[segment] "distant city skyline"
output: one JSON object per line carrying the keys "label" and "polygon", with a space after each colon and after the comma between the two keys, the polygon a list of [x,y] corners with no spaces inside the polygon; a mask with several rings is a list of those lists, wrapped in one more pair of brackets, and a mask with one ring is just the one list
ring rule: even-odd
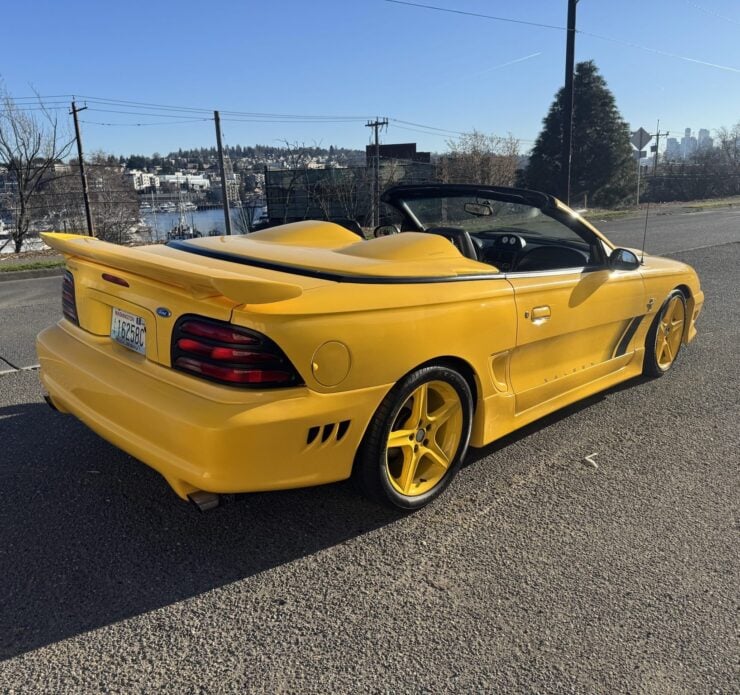
{"label": "distant city skyline", "polygon": [[[415,141],[421,151],[443,152],[447,141],[472,130],[518,137],[524,152],[531,147],[563,78],[566,1],[521,0],[514,7],[476,0],[439,0],[439,6],[471,13],[495,15],[540,25],[532,26],[370,0],[349,3],[333,0],[310,3],[282,0],[251,4],[230,0],[218,3],[217,12],[191,0],[105,4],[84,0],[39,0],[32,5],[15,3],[5,7],[4,52],[17,60],[5,62],[0,76],[9,92],[29,107],[34,90],[48,98],[61,119],[67,119],[70,94],[89,107],[81,116],[85,151],[100,150],[118,155],[163,153],[215,144],[211,109],[221,109],[225,145],[273,145],[281,141],[363,148],[372,136],[364,121],[383,115],[391,118],[383,143]],[[736,38],[740,7],[735,0],[706,0],[704,4],[661,0],[648,4],[627,0],[619,4],[585,0],[578,5],[577,61],[594,59],[615,97],[620,112],[632,130],[642,127],[653,133],[657,121],[676,138],[690,122],[710,132],[740,122],[740,51]]]}
{"label": "distant city skyline", "polygon": [[709,128],[699,128],[697,136],[692,135],[692,129],[688,127],[684,129],[684,134],[681,138],[669,136],[666,141],[666,146],[664,152],[665,157],[669,159],[687,159],[700,150],[708,150],[714,148],[714,138],[711,137]]}

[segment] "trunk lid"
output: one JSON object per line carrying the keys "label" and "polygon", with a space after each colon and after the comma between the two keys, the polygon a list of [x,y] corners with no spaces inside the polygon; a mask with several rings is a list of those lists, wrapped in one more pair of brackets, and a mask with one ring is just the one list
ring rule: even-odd
{"label": "trunk lid", "polygon": [[235,307],[246,304],[260,304],[284,301],[300,296],[304,290],[321,283],[315,279],[297,278],[267,270],[240,266],[234,272],[228,262],[185,254],[165,246],[123,247],[79,235],[46,233],[42,235],[47,244],[65,256],[67,266],[74,280],[74,294],[79,327],[98,337],[111,337],[111,348],[131,360],[148,359],[170,367],[172,329],[177,319],[184,314],[195,314],[228,322]]}

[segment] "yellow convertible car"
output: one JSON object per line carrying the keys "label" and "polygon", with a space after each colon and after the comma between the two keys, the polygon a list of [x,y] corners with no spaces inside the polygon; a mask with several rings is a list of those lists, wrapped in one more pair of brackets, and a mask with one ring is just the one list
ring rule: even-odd
{"label": "yellow convertible car", "polygon": [[247,235],[172,241],[164,245],[125,248],[74,234],[45,234],[45,242],[66,256],[62,301],[64,319],[38,336],[37,346],[48,403],[61,412],[73,414],[104,438],[160,472],[179,496],[206,508],[218,504],[218,494],[311,486],[353,477],[367,496],[399,508],[415,510],[442,493],[457,472],[469,446],[481,447],[557,409],[639,374],[660,376],[671,368],[683,343],[691,342],[704,297],[695,271],[682,263],[614,247],[600,232],[551,195],[525,190],[464,185],[395,186],[382,195],[388,214],[372,240],[364,240],[345,228],[322,220],[292,223]]}

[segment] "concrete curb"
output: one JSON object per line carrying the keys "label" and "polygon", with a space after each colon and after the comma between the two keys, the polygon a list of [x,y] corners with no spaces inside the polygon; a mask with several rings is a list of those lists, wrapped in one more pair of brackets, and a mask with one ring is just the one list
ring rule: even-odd
{"label": "concrete curb", "polygon": [[33,269],[34,270],[12,271],[6,271],[0,272],[0,282],[6,281],[30,279],[62,275],[65,266],[58,266],[60,267]]}

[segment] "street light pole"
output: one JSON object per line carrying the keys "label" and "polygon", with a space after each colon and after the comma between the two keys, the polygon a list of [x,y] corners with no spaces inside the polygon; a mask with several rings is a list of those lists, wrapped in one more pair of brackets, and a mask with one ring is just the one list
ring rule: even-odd
{"label": "street light pole", "polygon": [[571,162],[572,156],[572,139],[574,88],[573,81],[575,66],[576,7],[578,0],[568,0],[567,33],[565,77],[563,112],[562,135],[561,168],[561,186],[560,197],[566,204],[570,204]]}

